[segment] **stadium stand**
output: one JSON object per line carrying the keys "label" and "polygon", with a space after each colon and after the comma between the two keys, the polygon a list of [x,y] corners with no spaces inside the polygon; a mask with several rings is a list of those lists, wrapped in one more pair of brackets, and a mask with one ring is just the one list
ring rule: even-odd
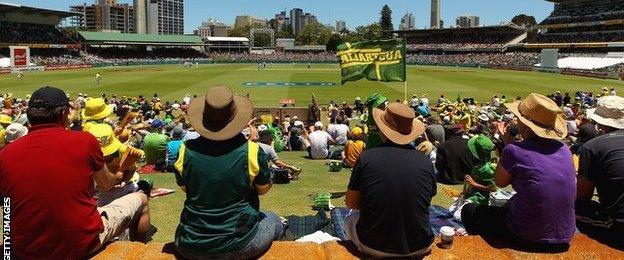
{"label": "stadium stand", "polygon": [[430,51],[434,50],[445,51],[502,51],[509,43],[518,42],[525,39],[527,34],[526,29],[510,24],[503,26],[498,26],[467,28],[426,29],[424,30],[411,30],[395,31],[400,35],[406,38],[408,51]]}
{"label": "stadium stand", "polygon": [[70,12],[53,10],[9,4],[4,3],[0,3],[0,39],[0,46],[4,46],[10,44],[73,44],[77,43],[68,37],[56,28],[56,26],[62,18],[70,17],[76,15],[76,13]]}
{"label": "stadium stand", "polygon": [[583,43],[606,42],[619,42],[624,41],[624,0],[548,0],[555,3],[555,10],[542,22],[538,26],[540,33],[533,35],[528,41],[528,43]]}

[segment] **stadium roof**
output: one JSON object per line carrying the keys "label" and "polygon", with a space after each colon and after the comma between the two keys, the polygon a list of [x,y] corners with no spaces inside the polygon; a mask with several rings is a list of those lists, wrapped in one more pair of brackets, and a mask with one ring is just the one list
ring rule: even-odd
{"label": "stadium roof", "polygon": [[208,41],[212,41],[229,42],[247,42],[250,40],[246,37],[206,37],[206,40]]}
{"label": "stadium roof", "polygon": [[455,27],[451,28],[429,29],[424,29],[402,30],[398,30],[392,31],[400,34],[413,33],[438,33],[442,34],[445,33],[449,33],[457,31],[471,32],[488,31],[507,31],[511,29],[521,31],[526,31],[526,29],[522,27],[516,25],[511,23],[505,25],[491,26],[473,27],[467,28]]}
{"label": "stadium roof", "polygon": [[75,16],[80,15],[80,13],[74,12],[56,10],[25,6],[21,5],[2,2],[0,2],[0,13],[23,12],[33,13],[43,15],[51,15],[58,16],[62,18]]}
{"label": "stadium roof", "polygon": [[202,39],[198,36],[180,35],[164,35],[142,34],[107,32],[100,32],[80,31],[79,34],[84,38],[86,43],[93,44],[101,44],[120,45],[124,44],[133,45],[185,45],[194,46],[203,45]]}

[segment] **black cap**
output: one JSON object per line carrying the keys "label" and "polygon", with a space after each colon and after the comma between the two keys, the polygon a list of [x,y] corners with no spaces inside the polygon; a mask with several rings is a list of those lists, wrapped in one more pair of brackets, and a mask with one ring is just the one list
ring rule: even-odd
{"label": "black cap", "polygon": [[53,87],[47,86],[39,89],[34,92],[31,97],[29,101],[29,108],[45,108],[50,109],[59,107],[64,106],[69,106],[69,99],[63,90]]}

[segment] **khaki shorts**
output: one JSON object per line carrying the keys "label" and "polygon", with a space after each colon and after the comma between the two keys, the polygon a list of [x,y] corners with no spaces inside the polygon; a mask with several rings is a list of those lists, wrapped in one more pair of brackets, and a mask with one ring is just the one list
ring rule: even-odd
{"label": "khaki shorts", "polygon": [[116,237],[117,237],[130,227],[130,225],[135,218],[139,216],[142,209],[142,201],[140,193],[131,193],[113,201],[110,203],[102,207],[98,207],[97,209],[101,216],[101,219],[103,223],[104,229],[99,235],[100,245],[94,251],[98,250],[107,243],[112,241]]}

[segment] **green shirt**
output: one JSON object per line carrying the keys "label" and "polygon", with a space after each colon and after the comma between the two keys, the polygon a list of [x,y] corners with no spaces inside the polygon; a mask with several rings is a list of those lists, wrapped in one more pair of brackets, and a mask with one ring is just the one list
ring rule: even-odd
{"label": "green shirt", "polygon": [[169,137],[166,135],[158,133],[149,133],[144,137],[143,142],[143,149],[145,153],[146,161],[147,164],[153,164],[167,160],[166,158],[167,145],[169,141]]}
{"label": "green shirt", "polygon": [[[489,162],[484,164],[478,165],[474,167],[471,173],[473,180],[479,184],[489,187],[491,190],[495,188],[494,176],[495,170],[494,166]],[[467,194],[467,199],[470,199],[473,203],[484,204],[489,204],[489,191],[482,191],[475,189],[471,189]]]}
{"label": "green shirt", "polygon": [[176,249],[193,254],[200,255],[231,252],[246,246],[256,234],[259,220],[259,199],[253,184],[262,185],[270,184],[270,173],[266,156],[256,143],[248,142],[240,135],[232,139],[221,142],[212,141],[202,138],[187,141],[181,147],[176,167],[180,173],[176,177],[178,184],[186,187],[186,198],[175,238]]}

